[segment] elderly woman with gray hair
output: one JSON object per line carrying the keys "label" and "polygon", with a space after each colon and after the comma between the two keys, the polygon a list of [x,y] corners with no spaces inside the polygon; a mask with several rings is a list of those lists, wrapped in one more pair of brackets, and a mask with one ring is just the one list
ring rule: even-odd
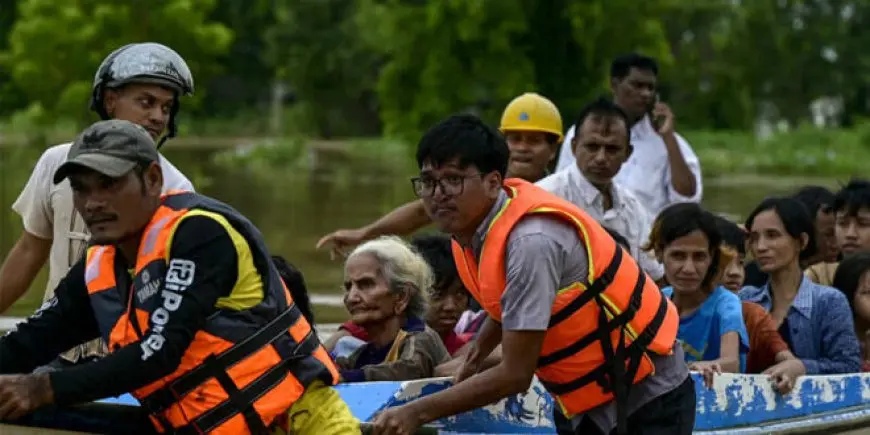
{"label": "elderly woman with gray hair", "polygon": [[344,284],[345,293],[344,302],[353,322],[365,330],[369,341],[363,342],[353,337],[342,337],[337,343],[333,353],[340,370],[343,382],[384,381],[408,380],[432,377],[436,366],[450,358],[439,335],[425,324],[428,291],[433,282],[432,272],[425,260],[399,237],[386,236],[362,244],[349,255],[345,263]]}

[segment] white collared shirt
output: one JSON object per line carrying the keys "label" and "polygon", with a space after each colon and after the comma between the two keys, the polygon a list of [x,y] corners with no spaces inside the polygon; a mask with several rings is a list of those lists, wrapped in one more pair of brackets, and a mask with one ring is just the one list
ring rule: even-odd
{"label": "white collared shirt", "polygon": [[[22,217],[24,230],[39,238],[52,240],[49,258],[49,275],[45,295],[45,300],[52,297],[56,286],[66,274],[70,267],[78,261],[85,251],[89,237],[84,221],[74,208],[72,191],[68,178],[57,184],[53,183],[54,172],[65,162],[72,143],[66,143],[48,148],[38,160],[31,175],[22,191],[11,208]],[[182,173],[160,154],[160,163],[163,174],[163,191],[176,190],[194,191],[193,185]]]}
{"label": "white collared shirt", "polygon": [[[672,204],[682,202],[700,202],[703,189],[700,162],[689,144],[681,135],[674,133],[688,167],[695,177],[697,190],[693,196],[687,197],[675,191],[671,182],[671,174],[667,151],[664,141],[654,128],[648,116],[632,126],[630,141],[634,148],[633,152],[614,179],[614,183],[618,183],[636,195],[652,214],[656,215],[664,208]],[[576,133],[573,125],[567,132],[561,148],[556,170],[561,171],[567,168],[576,167],[576,161],[572,151],[571,141]]]}
{"label": "white collared shirt", "polygon": [[636,196],[616,182],[612,182],[613,207],[604,211],[604,196],[581,173],[576,164],[536,182],[536,185],[570,202],[583,210],[602,225],[617,232],[627,239],[630,246],[631,255],[636,259],[643,270],[655,280],[661,279],[664,275],[663,266],[649,253],[642,251],[641,247],[647,243],[653,220],[652,216]]}

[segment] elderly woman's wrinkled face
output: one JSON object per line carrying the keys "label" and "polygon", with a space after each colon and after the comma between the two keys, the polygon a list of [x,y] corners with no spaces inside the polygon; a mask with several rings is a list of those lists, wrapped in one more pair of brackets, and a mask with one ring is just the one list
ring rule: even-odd
{"label": "elderly woman's wrinkled face", "polygon": [[349,258],[345,265],[344,289],[345,288],[344,302],[353,323],[362,326],[379,323],[404,313],[408,303],[407,293],[403,292],[398,294],[390,290],[388,282],[381,272],[381,266],[376,256],[367,253],[363,253]]}

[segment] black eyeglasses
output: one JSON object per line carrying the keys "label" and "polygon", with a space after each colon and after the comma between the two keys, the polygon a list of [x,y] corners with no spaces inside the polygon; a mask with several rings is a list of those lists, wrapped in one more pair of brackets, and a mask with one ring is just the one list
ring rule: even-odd
{"label": "black eyeglasses", "polygon": [[411,181],[414,192],[418,197],[430,197],[434,195],[436,186],[440,186],[441,190],[444,195],[452,196],[461,195],[464,190],[464,180],[483,176],[480,174],[475,174],[473,175],[449,175],[441,178],[427,177],[429,176],[411,178]]}

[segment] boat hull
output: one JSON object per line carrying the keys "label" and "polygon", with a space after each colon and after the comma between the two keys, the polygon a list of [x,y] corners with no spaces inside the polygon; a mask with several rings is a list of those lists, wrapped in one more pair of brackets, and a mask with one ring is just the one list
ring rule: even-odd
{"label": "boat hull", "polygon": [[[785,396],[773,391],[768,376],[723,374],[716,377],[712,388],[705,387],[698,375],[693,373],[697,398],[695,433],[707,435],[809,432],[833,433],[857,427],[870,427],[870,374],[806,376],[799,379],[793,391]],[[473,434],[490,433],[555,433],[552,416],[554,401],[535,378],[527,392],[505,398],[491,405],[439,420],[430,424],[443,432]],[[336,387],[356,417],[365,422],[371,421],[378,412],[433,394],[450,386],[449,377],[402,382],[379,382],[343,384]],[[100,406],[134,407],[139,405],[129,394],[120,397],[102,400]]]}
{"label": "boat hull", "polygon": [[[773,390],[768,376],[760,375],[723,374],[715,377],[713,388],[707,388],[697,374],[693,374],[697,399],[695,431],[702,434],[737,433],[773,433],[800,430],[818,430],[852,426],[867,426],[870,422],[870,374],[807,376],[800,378],[792,392],[782,396]],[[535,378],[528,392],[500,400],[495,404],[441,420],[433,424],[444,430],[463,433],[554,433],[552,414],[554,402]],[[402,382],[367,383],[339,385],[338,389],[358,418],[368,422],[379,410],[401,405],[415,399],[441,390],[450,385],[447,378]]]}

